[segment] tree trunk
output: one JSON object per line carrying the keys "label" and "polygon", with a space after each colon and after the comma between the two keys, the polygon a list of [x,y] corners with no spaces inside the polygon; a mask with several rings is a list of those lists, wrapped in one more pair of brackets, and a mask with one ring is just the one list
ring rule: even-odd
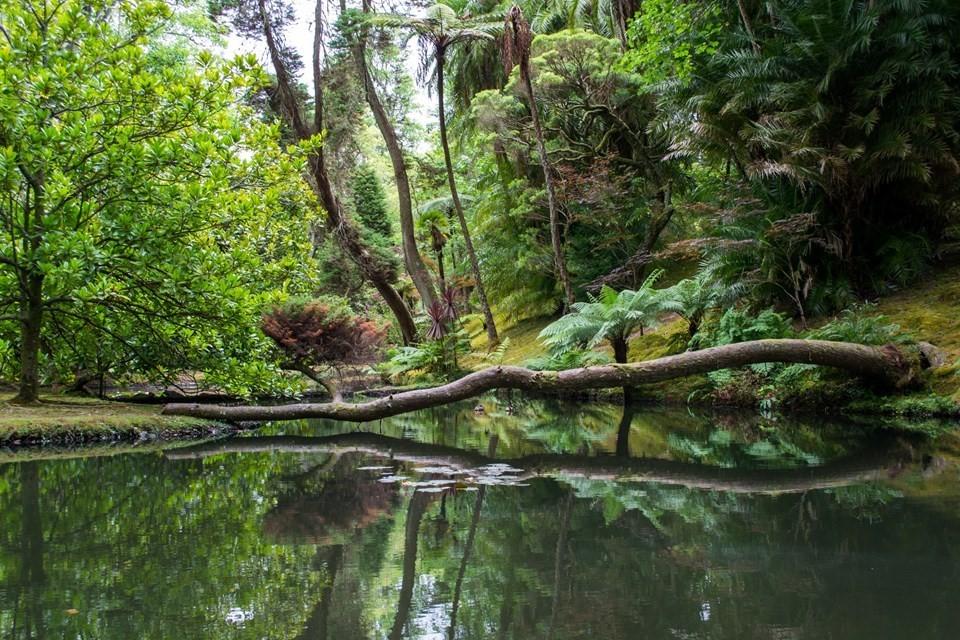
{"label": "tree trunk", "polygon": [[447,135],[444,106],[444,52],[440,50],[436,54],[437,76],[438,112],[441,143],[442,147],[451,197],[458,220],[474,278],[478,296],[484,316],[489,347],[493,347],[499,342],[499,338],[492,313],[483,284],[479,264],[466,221],[456,185]]}
{"label": "tree trunk", "polygon": [[311,367],[302,362],[288,362],[283,365],[284,369],[299,372],[323,387],[330,394],[332,402],[343,402],[343,395],[337,384],[328,378],[322,376]]}
{"label": "tree trunk", "polygon": [[555,269],[563,287],[565,300],[564,307],[565,314],[575,301],[574,293],[567,270],[561,233],[558,208],[556,198],[551,164],[546,150],[544,136],[530,76],[529,61],[525,56],[521,61],[520,68],[521,79],[527,95],[535,134],[540,162],[544,175],[548,204],[551,241],[553,252]]}
{"label": "tree trunk", "polygon": [[744,342],[674,355],[638,363],[605,365],[559,371],[536,371],[516,366],[495,366],[475,372],[442,386],[404,392],[363,403],[309,403],[274,406],[227,406],[188,404],[168,404],[163,412],[168,415],[185,415],[216,420],[235,421],[263,421],[288,419],[323,418],[362,422],[468,399],[496,388],[511,388],[547,392],[635,386],[728,368],[771,362],[814,364],[842,369],[891,388],[900,389],[915,383],[921,365],[919,357],[904,352],[894,345],[875,347],[851,343],[816,340],[773,339]]}
{"label": "tree trunk", "polygon": [[[326,211],[329,225],[341,248],[373,285],[396,317],[401,335],[405,344],[416,343],[416,327],[410,311],[399,292],[393,286],[387,271],[370,252],[364,244],[356,228],[343,214],[343,209],[333,189],[325,164],[323,150],[317,150],[308,157],[308,182]],[[300,104],[281,55],[264,0],[259,0],[264,35],[277,81],[277,98],[285,117],[298,140],[307,140],[315,133],[323,130],[323,93],[321,73],[322,29],[323,19],[320,0],[316,4],[313,62],[314,80],[314,121],[312,129],[306,122],[301,111]]]}
{"label": "tree trunk", "polygon": [[26,276],[27,282],[26,291],[21,297],[20,342],[20,372],[18,393],[12,401],[19,404],[28,404],[36,402],[39,397],[39,355],[40,351],[43,309],[42,291],[44,278],[42,274],[31,273]]}
{"label": "tree trunk", "polygon": [[[611,341],[614,353],[614,359],[617,364],[626,364],[628,360],[629,345],[626,338],[625,337],[615,339]],[[624,386],[623,391],[623,401],[625,406],[633,402],[634,398],[634,391],[632,387],[628,386]]]}
{"label": "tree trunk", "polygon": [[[388,151],[394,173],[398,197],[399,218],[405,266],[419,294],[424,308],[429,308],[436,297],[433,282],[420,254],[416,243],[412,202],[409,179],[402,150],[394,127],[378,95],[367,65],[366,56],[367,31],[363,28],[353,52],[357,66],[363,82],[365,95]],[[365,14],[370,12],[370,0],[363,0],[362,7]]]}
{"label": "tree trunk", "polygon": [[[219,440],[189,447],[165,450],[164,455],[170,459],[197,459],[228,453],[276,452],[299,453],[333,453],[339,455],[355,453],[395,462],[448,467],[473,475],[492,463],[506,464],[523,471],[511,477],[522,483],[537,478],[608,480],[651,483],[736,493],[791,493],[859,484],[888,476],[893,469],[902,471],[904,459],[893,438],[879,447],[819,466],[788,469],[742,469],[660,459],[558,454],[536,454],[517,458],[495,459],[479,453],[442,445],[423,443],[371,433],[354,432],[330,436],[264,436]],[[404,564],[415,555],[415,541],[413,553],[405,553]],[[412,499],[430,495],[417,491]],[[411,524],[413,503],[407,517]],[[414,539],[408,535],[406,547]]]}

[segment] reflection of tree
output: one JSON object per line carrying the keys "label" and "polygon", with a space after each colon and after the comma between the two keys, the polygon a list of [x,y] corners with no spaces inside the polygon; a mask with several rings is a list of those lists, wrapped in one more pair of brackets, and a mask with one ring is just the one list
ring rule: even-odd
{"label": "reflection of tree", "polygon": [[43,566],[43,556],[44,550],[40,498],[39,470],[36,462],[20,463],[21,502],[22,508],[21,560],[21,572],[20,585],[26,592],[25,615],[23,633],[23,637],[41,640],[46,636],[44,623],[41,597],[46,578]]}
{"label": "reflection of tree", "polygon": [[200,462],[172,463],[148,454],[89,459],[75,459],[0,466],[0,635],[4,640],[79,637],[107,640],[134,638],[165,640],[196,637],[200,628],[204,638],[292,638],[314,603],[306,596],[317,580],[309,569],[310,554],[263,543],[260,519],[273,500],[267,479],[284,473],[290,460],[263,456],[248,456],[208,467]]}
{"label": "reflection of tree", "polygon": [[432,498],[429,494],[422,492],[415,492],[409,500],[404,531],[404,549],[401,585],[396,612],[389,636],[390,640],[398,640],[402,637],[403,631],[409,617],[416,574],[418,540],[421,522],[426,509]]}
{"label": "reflection of tree", "polygon": [[[481,485],[477,490],[467,538],[457,575],[452,602],[450,620],[448,631],[448,637],[453,640],[456,628],[456,619],[461,597],[464,578],[476,535],[487,487],[487,485]],[[498,442],[495,435],[490,441],[488,448],[488,456],[494,456]]]}
{"label": "reflection of tree", "polygon": [[548,640],[553,637],[554,629],[559,609],[561,576],[562,572],[562,560],[566,549],[568,532],[573,502],[573,492],[568,490],[562,503],[558,536],[555,553],[553,586],[550,618],[546,636]]}
{"label": "reflection of tree", "polygon": [[313,467],[306,472],[286,479],[287,488],[278,497],[276,506],[267,513],[264,519],[264,530],[269,536],[284,542],[327,545],[348,540],[357,530],[365,528],[391,511],[396,504],[397,486],[377,482],[376,476],[369,474],[358,474],[356,469],[359,459],[354,455],[343,456],[335,455],[333,466],[323,465]]}
{"label": "reflection of tree", "polygon": [[297,640],[327,640],[328,635],[329,617],[334,586],[338,574],[343,561],[344,551],[343,545],[334,545],[330,547],[317,549],[316,565],[325,568],[326,580],[320,589],[319,599],[309,616],[302,632],[297,636]]}
{"label": "reflection of tree", "polygon": [[[955,514],[941,509],[951,501],[891,499],[889,493],[855,482],[849,489],[766,495],[752,489],[785,486],[782,468],[738,477],[689,463],[649,466],[650,460],[604,456],[513,456],[531,461],[529,487],[488,487],[479,506],[476,494],[450,494],[450,538],[464,541],[460,554],[436,543],[426,524],[434,494],[416,492],[396,512],[397,498],[378,498],[377,472],[358,469],[386,456],[391,466],[442,459],[469,466],[489,463],[488,455],[361,434],[335,438],[249,442],[254,450],[278,443],[296,455],[245,454],[205,460],[166,460],[153,455],[67,461],[0,466],[0,639],[25,640],[28,614],[45,625],[46,638],[261,640],[416,637],[428,630],[446,633],[444,613],[458,599],[454,636],[461,640],[528,638],[571,640],[590,633],[605,640],[626,640],[638,637],[770,637],[787,632],[812,637],[939,637],[956,627],[955,584],[960,577]],[[736,481],[735,492],[689,489],[680,479],[705,487],[719,477],[725,483]],[[826,470],[830,482],[853,481],[855,465]],[[254,616],[238,625],[223,620],[233,607]],[[638,414],[630,439],[634,449],[643,437]],[[29,556],[40,556],[42,571],[30,570]],[[665,472],[676,484],[653,482]],[[40,603],[34,615],[24,609],[30,601]],[[74,605],[80,612],[73,617],[61,613]],[[326,467],[328,453],[335,453],[336,465]],[[825,480],[808,474],[806,486]],[[875,471],[891,461],[880,455]]]}
{"label": "reflection of tree", "polygon": [[617,456],[625,457],[629,457],[630,453],[629,444],[629,437],[635,411],[634,407],[630,402],[625,400],[623,404],[622,416],[617,431],[615,451]]}

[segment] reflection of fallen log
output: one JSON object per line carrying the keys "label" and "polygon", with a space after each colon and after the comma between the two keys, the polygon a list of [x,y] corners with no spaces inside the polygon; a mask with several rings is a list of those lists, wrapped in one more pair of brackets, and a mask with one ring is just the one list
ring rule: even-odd
{"label": "reflection of fallen log", "polygon": [[814,340],[779,339],[751,341],[706,349],[630,364],[614,364],[553,372],[537,371],[515,366],[497,366],[478,371],[450,383],[437,387],[407,391],[362,403],[309,403],[269,406],[227,406],[192,404],[168,404],[163,413],[226,421],[259,421],[322,418],[363,422],[467,399],[493,389],[508,388],[550,392],[635,386],[728,368],[771,362],[810,364],[838,368],[896,388],[908,385],[916,378],[919,358],[910,356],[896,346],[873,347],[860,344]]}
{"label": "reflection of fallen log", "polygon": [[737,493],[787,493],[844,486],[887,477],[902,464],[891,449],[868,451],[820,466],[789,469],[734,469],[651,458],[597,457],[543,454],[510,459],[498,459],[451,447],[421,443],[368,433],[350,433],[326,437],[278,436],[237,438],[168,451],[166,456],[173,459],[198,458],[225,453],[275,451],[297,453],[333,453],[360,452],[371,456],[417,465],[444,466],[459,471],[483,473],[483,467],[493,464],[507,464],[521,470],[516,479],[543,477],[563,478],[572,477],[620,482],[650,482]]}

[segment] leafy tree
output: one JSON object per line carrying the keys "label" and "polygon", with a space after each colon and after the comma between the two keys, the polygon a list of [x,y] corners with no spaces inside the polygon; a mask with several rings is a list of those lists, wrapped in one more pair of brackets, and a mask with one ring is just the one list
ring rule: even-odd
{"label": "leafy tree", "polygon": [[330,378],[329,373],[336,372],[344,365],[368,363],[376,354],[385,336],[385,328],[370,319],[356,316],[350,310],[345,300],[329,297],[321,299],[290,301],[264,315],[261,326],[264,333],[271,338],[286,356],[285,368],[301,372],[327,389],[334,401],[341,401],[342,395],[336,383]]}
{"label": "leafy tree", "polygon": [[[12,339],[19,354],[19,402],[37,401],[43,365],[84,367],[100,356],[126,370],[166,380],[185,370],[221,370],[220,382],[243,391],[254,377],[264,377],[263,345],[251,330],[275,278],[262,259],[275,250],[272,224],[264,213],[284,200],[296,211],[303,196],[283,180],[298,166],[262,153],[275,144],[276,130],[250,125],[234,108],[236,98],[257,80],[250,57],[226,64],[201,51],[186,66],[150,56],[149,42],[163,33],[171,12],[163,2],[119,3],[103,0],[51,3],[39,0],[15,0],[0,7],[0,186],[0,220],[7,232],[0,248],[0,302],[7,312],[2,319],[18,323]],[[300,240],[294,232],[277,253],[285,253]]]}
{"label": "leafy tree", "polygon": [[687,82],[696,69],[719,49],[724,28],[723,13],[717,3],[701,2],[686,2],[678,3],[671,0],[644,0],[643,11],[636,14],[630,22],[626,34],[626,49],[621,63],[625,68],[634,69],[640,74],[647,85],[654,85],[664,82]]}
{"label": "leafy tree", "polygon": [[729,161],[765,200],[794,214],[814,212],[818,229],[813,242],[837,249],[806,260],[809,272],[801,276],[801,290],[826,277],[834,263],[862,290],[869,287],[872,269],[890,236],[908,231],[939,238],[955,197],[960,137],[955,126],[960,115],[955,38],[956,2],[781,0],[754,14],[749,3],[737,2],[743,30],[725,38],[719,51],[694,72],[690,85],[668,94],[663,114],[675,131],[677,153]]}
{"label": "leafy tree", "polygon": [[444,291],[447,287],[447,278],[444,263],[444,251],[449,235],[449,219],[446,212],[446,204],[449,198],[439,198],[429,201],[420,207],[417,223],[421,235],[425,236],[436,256],[437,273],[440,286]]}
{"label": "leafy tree", "polygon": [[565,310],[576,301],[567,268],[562,239],[557,198],[554,185],[553,168],[547,153],[544,134],[531,79],[530,54],[533,35],[520,7],[515,5],[506,13],[503,48],[505,68],[509,71],[515,64],[518,68],[520,79],[529,104],[539,157],[544,176],[549,214],[551,242],[556,270],[564,291]]}
{"label": "leafy tree", "polygon": [[453,9],[444,4],[437,4],[428,8],[423,17],[411,17],[383,14],[374,16],[373,22],[380,25],[408,29],[417,35],[421,46],[421,56],[420,73],[423,80],[435,76],[441,147],[443,151],[449,189],[474,277],[477,293],[484,316],[484,322],[490,344],[495,345],[499,339],[494,319],[483,284],[479,263],[458,191],[448,139],[446,117],[444,105],[444,67],[448,51],[457,45],[477,40],[491,40],[493,25],[473,19],[459,17]]}
{"label": "leafy tree", "polygon": [[[356,265],[361,274],[372,284],[396,318],[399,331],[405,344],[416,341],[416,327],[410,309],[395,285],[395,271],[392,264],[384,264],[368,246],[360,232],[345,213],[322,142],[326,126],[326,104],[327,88],[323,77],[325,44],[325,23],[322,5],[316,5],[313,33],[314,49],[312,60],[313,90],[309,100],[295,80],[300,66],[299,56],[283,43],[284,29],[292,22],[292,9],[284,2],[268,2],[264,0],[231,0],[224,4],[233,7],[234,23],[243,33],[260,38],[265,42],[275,77],[275,84],[268,93],[272,113],[280,117],[297,143],[295,151],[305,159],[307,182],[325,211],[330,228],[335,232],[333,236],[343,251]],[[308,106],[312,106],[312,117],[308,117]]]}
{"label": "leafy tree", "polygon": [[392,237],[393,229],[390,219],[385,194],[374,169],[368,165],[362,165],[354,173],[351,183],[354,208],[356,213],[365,227],[382,235],[387,238]]}
{"label": "leafy tree", "polygon": [[[382,54],[397,47],[383,46],[384,38],[373,39],[374,46],[370,46],[368,23],[348,11],[339,16],[338,25],[349,42],[352,57],[360,75],[365,96],[390,157],[397,192],[401,239],[406,268],[418,291],[423,305],[428,308],[432,304],[435,294],[434,287],[418,249],[415,234],[412,199],[407,165],[397,128],[394,122],[399,117],[395,114],[391,119],[390,104],[381,99],[384,83],[390,87],[388,101],[403,104],[403,100],[397,100],[397,95],[402,95],[402,80],[406,75],[400,74],[401,81],[394,77],[382,78],[378,84],[376,54]],[[370,0],[362,0],[362,11],[364,15],[371,14]],[[401,56],[393,54],[391,58],[395,61]]]}

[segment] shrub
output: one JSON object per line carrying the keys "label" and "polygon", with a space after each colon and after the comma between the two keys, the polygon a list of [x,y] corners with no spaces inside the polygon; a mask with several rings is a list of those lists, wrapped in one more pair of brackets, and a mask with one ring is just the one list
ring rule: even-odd
{"label": "shrub", "polygon": [[767,308],[756,315],[745,309],[729,308],[717,321],[709,323],[690,341],[691,349],[699,349],[753,340],[790,337],[794,335],[789,319],[784,315]]}

